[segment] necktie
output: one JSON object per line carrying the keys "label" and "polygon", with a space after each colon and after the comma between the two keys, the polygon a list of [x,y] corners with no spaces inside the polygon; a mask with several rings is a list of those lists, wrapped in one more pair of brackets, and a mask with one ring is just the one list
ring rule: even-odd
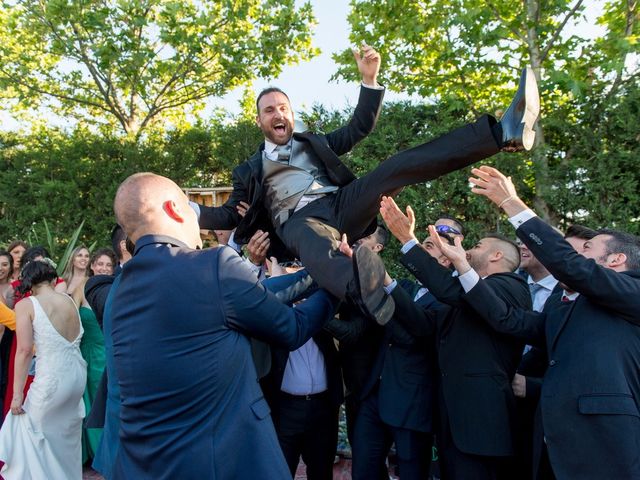
{"label": "necktie", "polygon": [[278,145],[275,149],[276,154],[277,152],[277,161],[286,163],[288,162],[291,155],[291,145],[292,144],[288,143],[284,145]]}
{"label": "necktie", "polygon": [[564,303],[568,303],[572,301],[568,296],[564,295],[563,295],[561,299],[562,302]]}

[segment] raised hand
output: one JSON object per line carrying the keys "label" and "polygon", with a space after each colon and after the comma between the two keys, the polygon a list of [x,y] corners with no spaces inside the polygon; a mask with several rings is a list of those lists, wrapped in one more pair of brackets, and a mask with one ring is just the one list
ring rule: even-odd
{"label": "raised hand", "polygon": [[380,205],[380,213],[389,230],[403,245],[409,241],[416,238],[414,233],[415,229],[415,214],[410,206],[406,207],[406,215],[401,211],[393,199],[390,197],[383,196]]}
{"label": "raised hand", "polygon": [[471,191],[476,194],[482,195],[486,197],[500,208],[504,208],[505,211],[510,217],[528,208],[518,196],[516,190],[510,177],[507,177],[498,170],[492,167],[486,166],[481,167],[472,169],[472,174],[477,177],[470,177],[469,182],[473,184]]}
{"label": "raised hand", "polygon": [[372,47],[367,45],[362,45],[361,50],[353,49],[353,54],[357,64],[358,69],[362,76],[362,80],[366,85],[377,86],[377,76],[380,68],[381,60],[380,54]]}
{"label": "raised hand", "polygon": [[463,274],[470,270],[471,268],[467,260],[466,253],[461,243],[462,241],[459,236],[454,237],[454,245],[452,246],[439,235],[434,225],[428,225],[428,231],[431,242],[439,249],[442,254],[449,259],[459,274]]}

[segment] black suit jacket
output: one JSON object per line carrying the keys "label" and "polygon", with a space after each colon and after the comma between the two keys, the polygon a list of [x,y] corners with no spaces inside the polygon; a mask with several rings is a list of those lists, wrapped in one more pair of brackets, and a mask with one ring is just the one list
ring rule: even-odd
{"label": "black suit jacket", "polygon": [[[410,334],[395,317],[385,327],[385,334],[380,344],[377,357],[362,393],[362,399],[372,392],[377,385],[378,404],[379,414],[382,421],[391,426],[423,432],[432,432],[433,401],[435,396],[435,367],[436,361],[433,341],[433,337],[418,337]],[[427,292],[415,304],[423,309],[429,309],[438,303],[435,297]],[[413,300],[418,289],[416,283],[406,280],[400,280],[399,284]]]}
{"label": "black suit jacket", "polygon": [[[264,148],[263,143],[253,156],[235,168],[232,173],[233,183],[233,191],[228,201],[222,207],[210,207],[200,206],[201,211],[199,223],[202,228],[211,229],[231,229],[237,227],[235,238],[240,243],[247,243],[255,231],[259,229],[275,233],[270,219],[270,215],[264,205],[264,191],[262,183],[262,152]],[[348,124],[325,135],[308,132],[293,134],[297,140],[309,142],[313,150],[325,166],[329,177],[336,186],[343,186],[354,180],[355,176],[338,157],[350,151],[356,144],[370,133],[374,128],[381,108],[384,90],[361,88],[358,103],[353,115]],[[240,201],[248,202],[251,207],[243,219],[237,214],[236,207]],[[269,235],[273,244],[276,235]]]}
{"label": "black suit jacket", "polygon": [[[435,335],[442,393],[453,440],[457,448],[464,453],[488,456],[506,456],[514,454],[515,399],[510,385],[522,354],[524,342],[496,332],[481,321],[478,316],[462,299],[464,292],[458,279],[451,276],[451,271],[443,267],[417,244],[402,258],[402,262],[443,305],[425,310],[414,304],[411,297],[401,289],[395,288],[392,295],[396,303],[396,318],[402,321],[414,335]],[[486,280],[507,304],[531,308],[531,299],[527,284],[520,276],[510,273],[490,275]]]}
{"label": "black suit jacket", "polygon": [[[543,381],[541,399],[542,422],[551,465],[558,479],[640,478],[640,274],[637,270],[619,273],[601,266],[577,253],[552,228],[536,217],[527,221],[518,228],[517,233],[534,254],[557,279],[582,294],[572,303],[548,302],[541,313],[512,309],[496,296],[488,282],[480,281],[466,296],[466,300],[497,331],[518,336],[533,343],[546,344],[550,364]],[[543,444],[541,437],[537,445],[537,457]]]}

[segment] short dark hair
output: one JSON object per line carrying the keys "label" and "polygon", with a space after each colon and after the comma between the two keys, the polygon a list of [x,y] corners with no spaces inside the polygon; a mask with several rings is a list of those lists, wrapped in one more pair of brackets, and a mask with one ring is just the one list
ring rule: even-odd
{"label": "short dark hair", "polygon": [[455,223],[456,226],[461,235],[464,235],[464,226],[462,222],[458,219],[452,216],[446,214],[442,214],[437,217],[436,221],[441,219],[445,220],[449,220]]}
{"label": "short dark hair", "polygon": [[375,232],[374,233],[376,240],[376,242],[380,244],[384,247],[385,247],[389,240],[390,236],[389,232],[385,226],[380,224],[378,224],[378,225]]}
{"label": "short dark hair", "polygon": [[509,267],[511,272],[515,272],[520,264],[521,255],[520,248],[517,243],[509,238],[497,233],[489,233],[482,238],[492,238],[502,242],[510,246],[513,255],[505,254],[505,259]]}
{"label": "short dark hair", "polygon": [[40,256],[44,258],[49,258],[49,253],[45,247],[40,245],[39,245],[28,248],[25,252],[22,257],[21,262],[21,266],[22,268],[32,261],[36,258]]}
{"label": "short dark hair", "polygon": [[606,254],[622,253],[627,257],[626,264],[628,270],[636,270],[640,269],[640,237],[624,232],[605,228],[597,231],[597,235],[607,235],[613,237],[606,242]]}
{"label": "short dark hair", "polygon": [[595,237],[599,233],[592,229],[582,225],[574,224],[569,226],[564,234],[564,238],[578,238],[584,240],[589,240]]}
{"label": "short dark hair", "polygon": [[10,251],[0,250],[0,257],[7,257],[9,262],[9,276],[10,278],[13,271],[13,256],[8,252]]}
{"label": "short dark hair", "polygon": [[267,87],[260,92],[256,100],[256,107],[258,115],[260,113],[259,104],[260,101],[262,97],[268,94],[273,93],[280,93],[284,95],[287,99],[289,101],[290,101],[288,96],[284,91],[277,87]]}
{"label": "short dark hair", "polygon": [[115,251],[118,261],[122,259],[122,250],[120,244],[122,241],[128,239],[126,234],[120,225],[116,224],[111,233],[111,239],[112,247],[113,251]]}
{"label": "short dark hair", "polygon": [[23,295],[31,290],[33,286],[45,282],[49,282],[58,278],[57,272],[52,264],[47,261],[30,261],[25,264],[21,271],[20,278],[20,283],[17,288],[18,294]]}

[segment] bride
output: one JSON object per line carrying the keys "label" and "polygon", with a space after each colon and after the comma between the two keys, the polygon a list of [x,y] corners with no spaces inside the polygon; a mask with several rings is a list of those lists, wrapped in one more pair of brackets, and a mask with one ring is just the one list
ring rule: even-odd
{"label": "bride", "polygon": [[[81,450],[81,424],[84,413],[82,397],[86,382],[86,364],[81,355],[79,347],[83,332],[76,306],[68,296],[54,291],[57,274],[49,259],[31,261],[22,268],[20,289],[33,292],[31,296],[24,299],[15,305],[17,344],[11,414],[7,416],[0,430],[0,460],[6,462],[0,473],[6,479],[82,479]],[[22,393],[35,346],[37,357],[35,379],[24,402]]]}

